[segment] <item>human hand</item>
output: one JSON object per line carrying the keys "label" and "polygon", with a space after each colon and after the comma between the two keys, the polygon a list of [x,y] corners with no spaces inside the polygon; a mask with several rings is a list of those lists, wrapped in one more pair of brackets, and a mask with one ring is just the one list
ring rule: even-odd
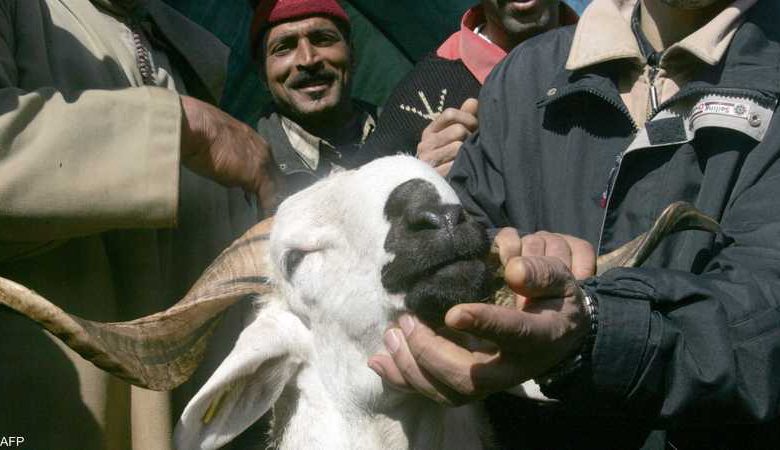
{"label": "human hand", "polygon": [[587,241],[573,236],[543,231],[537,232],[520,237],[516,229],[507,227],[499,230],[494,239],[493,246],[497,248],[502,266],[506,267],[512,258],[520,256],[547,256],[559,258],[569,268],[576,279],[580,280],[592,276],[596,273],[596,257],[595,250]]}
{"label": "human hand", "polygon": [[260,204],[264,211],[274,210],[278,206],[277,193],[280,189],[279,184],[280,177],[271,156],[269,144],[250,127],[217,108],[207,103],[188,96],[180,96],[183,110],[183,120],[181,142],[181,158],[182,164],[197,173],[228,187],[240,187],[249,193],[257,195]]}
{"label": "human hand", "polygon": [[[502,260],[506,261],[505,276],[507,283],[519,296],[514,308],[485,304],[464,304],[453,307],[445,317],[445,328],[436,331],[407,314],[399,319],[400,328],[392,328],[385,333],[385,343],[390,355],[376,354],[369,359],[369,366],[397,389],[417,391],[438,402],[449,404],[459,404],[510,388],[545,373],[581,347],[590,325],[583,303],[583,295],[571,270],[574,266],[583,275],[595,271],[595,254],[588,244],[573,237],[546,233],[537,233],[520,239],[514,229],[505,229],[495,238]],[[483,339],[478,346],[464,344],[463,333]],[[459,334],[453,339],[453,331]]]}
{"label": "human hand", "polygon": [[473,98],[468,98],[459,109],[451,108],[446,109],[424,129],[417,150],[417,158],[430,164],[443,176],[447,175],[458,152],[465,139],[478,128],[477,114],[478,110],[478,101]]}

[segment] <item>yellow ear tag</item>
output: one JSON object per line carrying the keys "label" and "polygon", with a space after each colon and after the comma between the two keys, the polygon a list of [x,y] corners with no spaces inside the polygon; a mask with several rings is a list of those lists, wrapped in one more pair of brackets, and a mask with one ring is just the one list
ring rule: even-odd
{"label": "yellow ear tag", "polygon": [[227,389],[218,394],[218,395],[209,405],[207,409],[202,418],[202,423],[206,425],[210,423],[219,412],[223,401],[230,389]]}

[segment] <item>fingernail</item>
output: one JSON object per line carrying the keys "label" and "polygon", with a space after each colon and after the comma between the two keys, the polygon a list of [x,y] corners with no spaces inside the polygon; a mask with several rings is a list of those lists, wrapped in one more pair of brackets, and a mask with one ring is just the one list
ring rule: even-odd
{"label": "fingernail", "polygon": [[410,316],[405,314],[399,318],[399,325],[403,331],[404,335],[408,337],[414,329],[415,325],[414,319]]}
{"label": "fingernail", "polygon": [[384,342],[385,346],[390,353],[395,353],[398,349],[400,345],[400,339],[397,333],[399,332],[395,329],[389,329],[384,335]]}
{"label": "fingernail", "polygon": [[384,377],[384,372],[381,367],[381,366],[376,363],[369,361],[368,363],[368,367],[381,377]]}
{"label": "fingernail", "polygon": [[454,308],[449,311],[445,317],[445,322],[451,327],[458,329],[468,328],[472,324],[473,320],[473,316],[462,308]]}

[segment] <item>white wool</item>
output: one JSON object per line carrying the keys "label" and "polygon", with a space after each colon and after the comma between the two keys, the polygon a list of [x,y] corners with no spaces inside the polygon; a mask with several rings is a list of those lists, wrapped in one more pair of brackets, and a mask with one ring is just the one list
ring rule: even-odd
{"label": "white wool", "polygon": [[[417,395],[398,392],[384,386],[381,379],[365,364],[371,355],[382,350],[382,333],[404,308],[402,296],[387,294],[381,283],[381,268],[394,258],[383,249],[390,225],[382,213],[391,191],[406,181],[420,177],[434,185],[444,203],[459,203],[453,190],[432,168],[411,157],[398,156],[376,160],[360,169],[337,174],[286,200],[278,211],[271,236],[270,253],[277,293],[257,300],[256,317],[242,332],[233,350],[185,409],[176,431],[176,444],[181,450],[218,448],[231,440],[271,408],[274,412],[273,437],[281,449],[317,449],[456,448],[473,449],[482,447],[478,428],[482,425],[473,407],[445,408]],[[289,251],[302,251],[306,254],[290,278],[284,273],[284,263]],[[207,424],[203,419],[209,408],[217,412]]]}

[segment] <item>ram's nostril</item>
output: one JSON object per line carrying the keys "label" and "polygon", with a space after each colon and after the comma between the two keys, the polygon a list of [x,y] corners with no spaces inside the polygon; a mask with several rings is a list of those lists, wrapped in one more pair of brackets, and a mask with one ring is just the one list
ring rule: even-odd
{"label": "ram's nostril", "polygon": [[410,229],[415,230],[444,229],[451,229],[465,220],[465,216],[461,207],[457,205],[438,205],[434,207],[408,210],[406,216],[407,223]]}
{"label": "ram's nostril", "polygon": [[446,205],[442,207],[444,211],[443,215],[447,224],[452,227],[464,222],[466,218],[465,215],[464,210],[461,206],[457,205]]}
{"label": "ram's nostril", "polygon": [[442,218],[434,212],[430,210],[417,210],[409,212],[411,213],[407,215],[407,222],[410,228],[414,230],[418,230],[437,229],[442,228],[443,224]]}

